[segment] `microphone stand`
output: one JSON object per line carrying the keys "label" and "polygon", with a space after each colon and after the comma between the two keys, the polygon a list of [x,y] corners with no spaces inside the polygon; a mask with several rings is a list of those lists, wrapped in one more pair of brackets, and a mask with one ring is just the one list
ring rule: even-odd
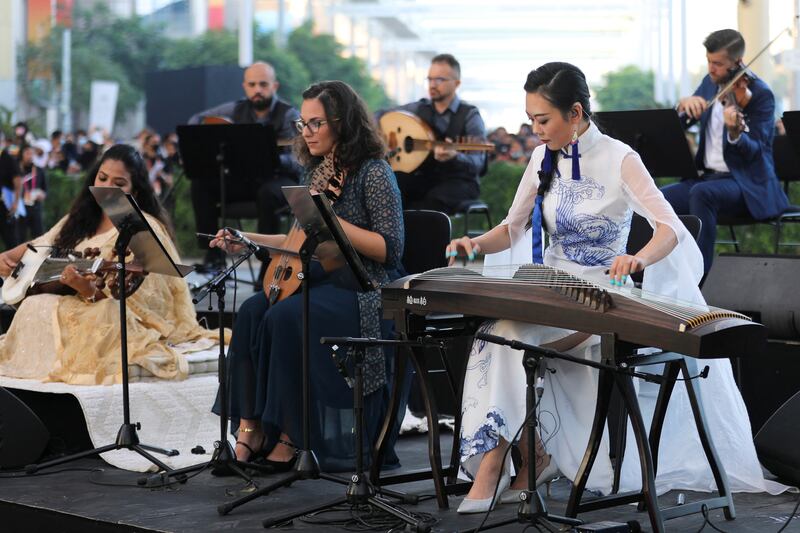
{"label": "microphone stand", "polygon": [[545,363],[544,358],[558,359],[599,369],[621,373],[660,383],[661,377],[635,371],[631,368],[623,368],[579,358],[553,350],[494,335],[478,332],[474,337],[495,344],[508,346],[514,349],[523,351],[523,365],[526,375],[526,424],[528,444],[528,488],[520,493],[520,502],[516,517],[487,525],[482,529],[491,529],[516,522],[527,523],[556,533],[562,530],[553,523],[575,526],[583,524],[582,520],[549,513],[545,502],[536,487],[536,459],[535,450],[537,418],[533,411],[536,406],[536,383],[539,370]]}
{"label": "microphone stand", "polygon": [[[211,468],[227,468],[248,483],[253,484],[252,478],[245,472],[245,468],[250,468],[265,473],[269,473],[273,470],[270,466],[241,461],[236,458],[235,452],[228,438],[229,408],[228,381],[224,337],[224,320],[226,281],[237,267],[255,253],[258,247],[247,240],[247,251],[239,256],[229,267],[219,273],[202,287],[196,296],[192,300],[193,304],[198,304],[213,291],[216,295],[217,299],[219,338],[218,373],[220,412],[220,438],[214,444],[214,451],[210,460],[206,462],[170,471],[139,478],[138,484],[152,487],[164,485],[170,477],[175,477],[182,482],[186,481],[185,474]],[[210,298],[208,310],[212,310]]]}
{"label": "microphone stand", "polygon": [[[365,505],[392,515],[405,523],[404,531],[409,531],[425,533],[431,531],[431,524],[421,520],[376,494],[377,490],[364,472],[363,449],[364,427],[363,412],[364,408],[363,391],[364,382],[363,371],[364,349],[373,346],[418,346],[441,345],[441,341],[430,338],[420,338],[416,340],[391,340],[371,338],[335,337],[321,337],[320,343],[332,345],[332,355],[340,371],[353,390],[355,421],[354,435],[356,444],[356,470],[350,477],[345,496],[318,506],[263,520],[264,528],[277,526],[301,516],[346,503],[356,506]],[[354,346],[354,379],[350,379],[343,361],[336,358],[335,354],[340,346]],[[416,495],[409,495],[381,489],[382,492],[401,499],[406,503],[416,504],[418,499]]]}

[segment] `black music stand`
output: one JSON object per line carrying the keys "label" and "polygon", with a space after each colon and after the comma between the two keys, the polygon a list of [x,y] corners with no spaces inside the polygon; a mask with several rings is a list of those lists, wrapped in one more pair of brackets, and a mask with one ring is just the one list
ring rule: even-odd
{"label": "black music stand", "polygon": [[638,153],[651,176],[655,178],[667,177],[696,178],[698,174],[684,131],[677,113],[674,109],[653,109],[651,110],[618,111],[599,112],[592,114],[606,134],[627,144]]}
{"label": "black music stand", "polygon": [[794,148],[795,153],[800,157],[800,111],[785,111],[782,116],[782,121],[786,130],[786,134]]}
{"label": "black music stand", "polygon": [[193,270],[191,267],[175,263],[148,223],[143,213],[131,195],[126,193],[117,187],[93,187],[89,189],[97,202],[118,230],[119,234],[115,243],[118,274],[122,383],[123,401],[123,421],[114,443],[40,464],[27,465],[25,473],[32,474],[39,470],[74,460],[115,450],[126,449],[134,451],[155,465],[161,470],[169,472],[171,468],[147,452],[149,451],[171,456],[179,455],[177,450],[168,450],[140,443],[137,433],[141,423],[131,424],[130,417],[127,334],[126,291],[125,283],[126,268],[124,259],[129,248],[134,256],[141,263],[144,270],[150,273],[183,277]]}
{"label": "black music stand", "polygon": [[[313,253],[328,272],[336,270],[340,284],[363,291],[374,290],[375,286],[369,277],[357,253],[341,228],[329,202],[324,195],[310,192],[307,186],[284,186],[282,189],[294,214],[305,233],[306,239],[299,251],[302,265],[301,291],[303,300],[302,353],[303,442],[297,453],[294,471],[285,478],[218,507],[219,514],[226,515],[233,509],[282,487],[291,485],[295,481],[309,479],[323,479],[339,483],[349,483],[342,478],[321,472],[317,459],[310,447],[310,403],[309,366],[310,326],[309,314],[310,306],[309,268]],[[267,520],[264,527],[274,521]],[[363,444],[358,441],[357,448]]]}
{"label": "black music stand", "polygon": [[278,156],[276,134],[272,126],[259,124],[214,124],[210,125],[179,125],[176,129],[179,140],[179,149],[186,176],[193,181],[205,181],[209,184],[218,183],[220,194],[220,217],[223,226],[227,225],[226,218],[226,210],[228,179],[244,182],[256,189],[255,184],[273,177],[278,164]]}
{"label": "black music stand", "polygon": [[[255,253],[258,247],[253,245],[247,247],[247,251],[236,258],[228,268],[219,272],[207,283],[199,291],[192,299],[193,304],[197,304],[214,292],[217,298],[219,338],[218,365],[220,435],[219,440],[215,441],[211,459],[207,462],[139,478],[138,484],[153,487],[163,486],[171,476],[182,482],[186,480],[185,474],[211,468],[227,469],[252,485],[253,480],[246,472],[247,467],[267,474],[272,471],[271,466],[237,460],[235,451],[228,438],[229,416],[228,412],[229,404],[227,366],[224,338],[224,320],[226,281],[239,265]],[[211,302],[209,301],[208,311],[212,310]]]}

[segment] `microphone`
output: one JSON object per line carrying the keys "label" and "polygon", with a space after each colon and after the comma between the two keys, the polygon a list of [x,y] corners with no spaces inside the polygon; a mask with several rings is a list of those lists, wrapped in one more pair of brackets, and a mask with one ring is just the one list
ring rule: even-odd
{"label": "microphone", "polygon": [[259,249],[258,245],[246,237],[240,231],[230,227],[226,227],[224,230],[235,237],[250,250],[255,251]]}

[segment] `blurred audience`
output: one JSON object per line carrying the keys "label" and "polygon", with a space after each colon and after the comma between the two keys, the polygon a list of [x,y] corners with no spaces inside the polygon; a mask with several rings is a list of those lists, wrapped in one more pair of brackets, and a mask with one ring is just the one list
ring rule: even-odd
{"label": "blurred audience", "polygon": [[33,145],[26,146],[21,150],[19,160],[19,167],[22,180],[22,196],[25,207],[25,214],[19,218],[17,238],[18,242],[24,242],[43,234],[43,203],[46,197],[47,186],[45,172],[41,166],[36,164],[36,145],[40,141],[34,141]]}
{"label": "blurred audience", "polygon": [[529,124],[522,123],[516,135],[510,134],[504,127],[500,127],[492,131],[487,138],[495,144],[495,152],[491,156],[491,161],[504,161],[521,165],[527,165],[533,151],[541,142],[539,138],[533,133]]}

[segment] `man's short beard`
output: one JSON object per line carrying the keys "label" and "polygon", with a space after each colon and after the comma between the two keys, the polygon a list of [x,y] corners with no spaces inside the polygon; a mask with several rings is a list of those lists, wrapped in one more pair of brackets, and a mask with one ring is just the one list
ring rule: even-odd
{"label": "man's short beard", "polygon": [[259,111],[262,111],[268,108],[271,102],[271,98],[270,100],[269,100],[262,97],[258,98],[251,99],[251,101],[253,108]]}

